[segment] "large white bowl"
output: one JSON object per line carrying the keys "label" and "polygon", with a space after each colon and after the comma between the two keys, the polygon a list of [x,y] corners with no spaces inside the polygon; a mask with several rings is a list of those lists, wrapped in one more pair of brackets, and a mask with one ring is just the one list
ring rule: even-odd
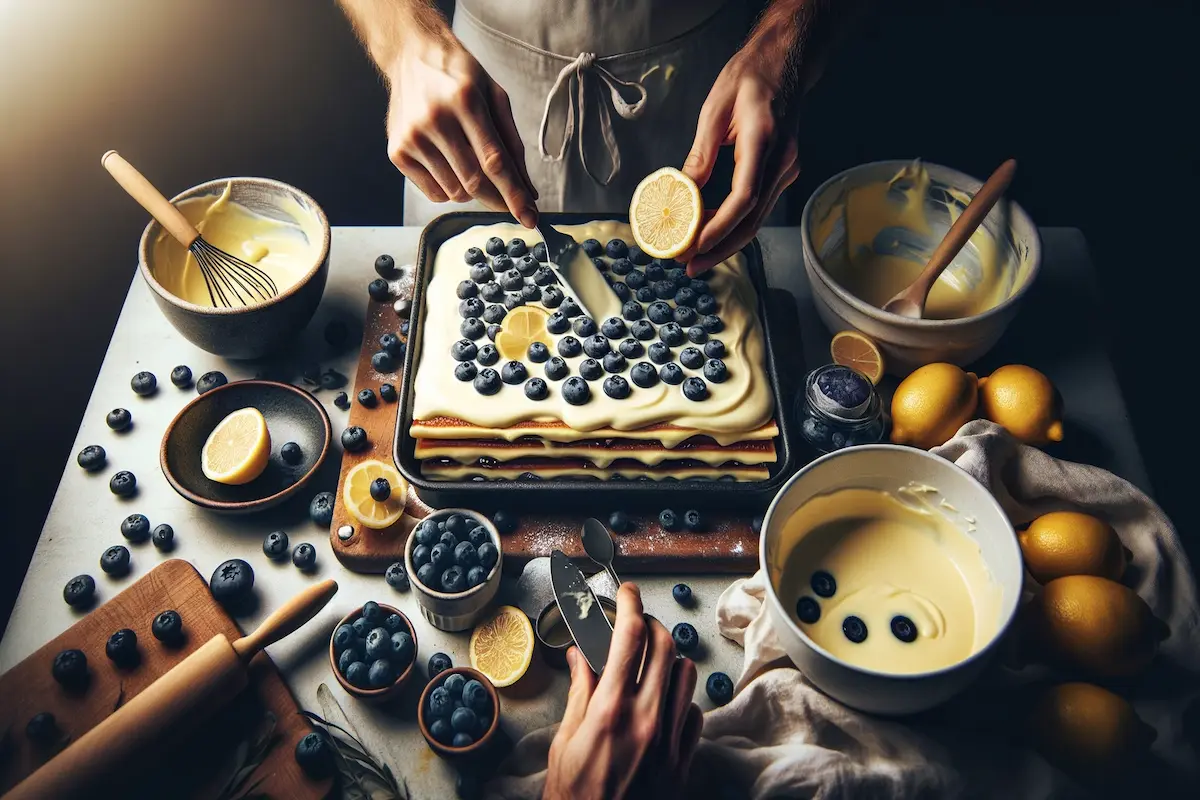
{"label": "large white bowl", "polygon": [[[1006,298],[999,304],[978,315],[949,320],[913,319],[886,312],[863,301],[838,284],[826,269],[825,262],[846,247],[844,222],[834,218],[831,225],[821,225],[832,215],[842,214],[849,191],[867,184],[889,181],[910,162],[897,160],[862,164],[835,175],[817,188],[803,209],[801,225],[803,259],[818,314],[832,333],[853,328],[876,340],[886,356],[888,372],[901,376],[927,363],[944,362],[965,365],[984,355],[999,339],[1018,310],[1021,301],[1040,269],[1041,245],[1037,228],[1020,206],[1006,199],[997,204],[983,221],[982,230],[996,243],[1002,260],[1000,268]],[[960,212],[964,205],[946,189],[973,196],[982,182],[947,166],[924,163],[931,180],[924,199],[931,235],[912,234],[913,241],[920,242],[913,259],[927,260],[950,226],[949,204],[956,204]],[[974,258],[970,242],[951,265]]]}
{"label": "large white bowl", "polygon": [[[771,622],[791,660],[814,685],[843,704],[867,712],[890,715],[917,713],[944,702],[972,682],[984,668],[1016,612],[1023,579],[1022,560],[1014,529],[1001,508],[983,485],[953,463],[924,451],[901,446],[880,444],[853,447],[831,453],[812,462],[789,480],[772,502],[765,517],[760,540],[760,565],[768,579],[766,598]],[[1002,590],[1001,610],[994,638],[968,658],[950,667],[924,673],[896,675],[859,667],[833,656],[805,634],[781,600],[779,590],[783,567],[797,542],[783,540],[784,525],[791,515],[810,498],[843,489],[862,488],[893,491],[911,482],[937,487],[942,498],[961,514],[974,517],[976,532],[967,534],[978,542],[986,566]]]}

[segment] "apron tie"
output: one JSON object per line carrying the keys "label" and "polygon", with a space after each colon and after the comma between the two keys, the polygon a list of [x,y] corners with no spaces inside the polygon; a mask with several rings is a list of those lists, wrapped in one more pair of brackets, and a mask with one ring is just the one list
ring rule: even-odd
{"label": "apron tie", "polygon": [[[588,73],[594,75],[608,87],[611,105],[620,117],[627,120],[635,119],[641,115],[647,98],[646,88],[639,82],[621,80],[599,63],[595,54],[585,52],[563,67],[547,95],[539,131],[539,152],[544,160],[561,161],[565,156],[570,139],[575,135],[580,159],[588,175],[598,184],[607,186],[620,169],[620,151],[613,131],[609,105],[601,98],[598,103],[600,131],[611,167],[605,179],[598,177],[589,164],[583,136],[587,99]],[[546,145],[551,107],[555,99],[564,92],[567,106],[561,144],[557,154],[551,156]],[[634,103],[627,102],[620,92],[622,88],[634,90],[638,96]],[[571,93],[572,80],[577,88]],[[575,123],[578,115],[578,131]]]}

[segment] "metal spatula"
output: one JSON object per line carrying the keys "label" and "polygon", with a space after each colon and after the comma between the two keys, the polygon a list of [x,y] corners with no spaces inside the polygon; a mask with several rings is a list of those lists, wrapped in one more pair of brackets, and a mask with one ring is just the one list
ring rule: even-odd
{"label": "metal spatula", "polygon": [[579,257],[580,245],[570,236],[559,231],[543,221],[537,228],[546,245],[548,267],[554,270],[565,292],[572,297],[585,315],[597,321],[620,314],[621,302],[588,257]]}

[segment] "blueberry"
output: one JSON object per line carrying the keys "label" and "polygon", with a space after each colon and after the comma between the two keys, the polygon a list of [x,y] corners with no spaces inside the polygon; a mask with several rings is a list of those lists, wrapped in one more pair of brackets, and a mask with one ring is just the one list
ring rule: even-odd
{"label": "blueberry", "polygon": [[724,362],[718,358],[710,358],[704,364],[703,373],[705,378],[710,381],[716,383],[724,382],[728,376],[727,368]]}
{"label": "blueberry", "polygon": [[368,294],[374,301],[383,302],[390,299],[390,287],[388,282],[380,277],[371,281],[368,285]]}
{"label": "blueberry", "polygon": [[468,541],[464,541],[457,544],[453,552],[455,564],[465,569],[468,569],[479,564],[479,556],[475,546]]}
{"label": "blueberry", "polygon": [[378,341],[381,349],[396,357],[400,357],[404,354],[405,344],[396,333],[388,332],[380,336]]}
{"label": "blueberry", "polygon": [[534,341],[529,346],[527,354],[531,362],[536,363],[545,363],[550,357],[550,352],[547,346],[542,342],[538,341]]}
{"label": "blueberry", "polygon": [[502,254],[505,249],[505,244],[503,240],[498,237],[490,237],[485,244],[485,250],[488,255],[496,256]]}
{"label": "blueberry", "polygon": [[495,276],[493,270],[485,263],[478,263],[470,266],[468,272],[470,279],[479,285],[480,293],[486,301],[489,299],[485,290],[488,285],[496,285],[493,280]]}
{"label": "blueberry", "polygon": [[430,520],[424,520],[416,529],[416,540],[419,545],[423,545],[430,547],[437,542],[439,532],[434,522]]}
{"label": "blueberry", "polygon": [[700,326],[709,334],[715,334],[721,332],[724,328],[722,320],[714,314],[708,314],[701,317],[699,321]]}
{"label": "blueberry", "polygon": [[59,684],[67,688],[79,688],[87,682],[88,676],[87,657],[80,649],[69,649],[60,652],[55,656],[52,667],[52,675]]}
{"label": "blueberry", "polygon": [[476,247],[472,247],[467,249],[464,255],[464,260],[467,265],[476,265],[484,262],[486,257],[482,250]]}
{"label": "blueberry", "polygon": [[664,279],[653,283],[651,287],[654,292],[656,297],[661,300],[668,300],[673,299],[676,291],[676,287],[672,281]]}
{"label": "blueberry", "polygon": [[706,342],[708,338],[708,334],[700,325],[694,325],[687,330],[687,336],[688,340],[695,344],[702,344]]}
{"label": "blueberry", "polygon": [[588,256],[594,258],[602,255],[604,251],[603,245],[597,239],[588,239],[581,243],[582,248]]}
{"label": "blueberry", "polygon": [[391,634],[389,641],[389,657],[393,662],[398,671],[404,671],[412,662],[415,655],[415,644],[410,634],[406,631],[398,631]]}
{"label": "blueberry", "polygon": [[106,452],[102,446],[96,445],[87,445],[77,454],[77,462],[80,467],[89,472],[94,472],[103,468],[106,464]]}
{"label": "blueberry", "polygon": [[397,392],[394,386],[389,383],[384,383],[380,385],[379,393],[380,397],[384,402],[391,403],[396,402],[398,398]]}
{"label": "blueberry", "polygon": [[140,659],[139,652],[137,648],[137,635],[132,629],[122,629],[115,632],[108,638],[105,648],[106,656],[117,665],[121,667],[131,667],[137,664]]}
{"label": "blueberry", "polygon": [[594,336],[598,330],[596,323],[589,317],[585,316],[581,316],[574,319],[572,326],[574,333],[581,337],[585,337]]}
{"label": "blueberry", "polygon": [[611,269],[614,274],[620,276],[625,276],[631,273],[634,268],[633,262],[626,258],[618,258],[611,264]]}
{"label": "blueberry", "polygon": [[603,334],[596,333],[583,341],[583,349],[588,356],[594,359],[602,358],[612,350],[608,340]]}
{"label": "blueberry", "polygon": [[671,281],[678,288],[689,284],[691,280],[687,278],[685,269],[676,262],[672,260],[664,262],[665,270],[665,279]]}
{"label": "blueberry", "polygon": [[475,376],[473,384],[477,392],[486,396],[494,395],[499,392],[502,385],[499,373],[490,368],[484,368]]}
{"label": "blueberry", "polygon": [[462,691],[466,683],[466,678],[460,673],[456,673],[448,676],[445,680],[442,685],[450,694],[453,700],[461,700]]}
{"label": "blueberry", "polygon": [[674,626],[672,633],[672,637],[678,650],[683,653],[689,653],[694,651],[699,645],[699,638],[696,629],[690,623],[682,622]]}
{"label": "blueberry", "polygon": [[479,292],[479,288],[475,281],[467,279],[460,282],[456,288],[456,294],[459,299],[465,299],[477,296]]}
{"label": "blueberry", "polygon": [[533,284],[526,284],[521,290],[521,298],[526,302],[533,302],[539,300],[542,294],[542,290],[537,286]]}
{"label": "blueberry", "polygon": [[546,322],[546,327],[549,332],[555,334],[561,334],[566,332],[571,326],[571,321],[560,311],[556,311],[549,315]]}
{"label": "blueberry", "polygon": [[714,315],[717,310],[718,306],[716,299],[712,295],[706,294],[702,294],[697,297],[696,306],[697,313],[708,316]]}
{"label": "blueberry", "polygon": [[468,588],[472,588],[485,582],[488,571],[481,566],[474,566],[467,570],[467,584]]}
{"label": "blueberry", "polygon": [[656,331],[652,323],[646,320],[636,320],[630,327],[630,333],[635,340],[646,341],[653,339],[656,335]]}
{"label": "blueberry", "polygon": [[683,517],[683,524],[686,529],[693,532],[698,532],[703,530],[703,518],[699,511],[695,509],[686,510]]}
{"label": "blueberry", "polygon": [[647,279],[653,282],[662,281],[665,277],[665,271],[660,261],[654,260],[646,267],[645,272]]}
{"label": "blueberry", "polygon": [[696,377],[689,377],[683,383],[683,394],[687,399],[695,401],[702,401],[708,397],[708,389],[703,379]]}
{"label": "blueberry", "polygon": [[157,640],[170,647],[176,646],[182,643],[184,636],[183,623],[180,614],[174,610],[166,610],[155,616],[151,628],[152,634]]}
{"label": "blueberry", "polygon": [[[319,378],[320,385],[323,389],[332,390],[340,389],[348,383],[348,377],[331,368],[321,374]],[[401,355],[403,352],[402,342],[399,351]]]}
{"label": "blueberry", "polygon": [[369,684],[369,667],[364,661],[355,661],[349,665],[344,672],[344,676],[349,683],[354,686],[360,688],[367,688]]}
{"label": "blueberry", "polygon": [[484,300],[490,303],[495,303],[502,302],[505,295],[503,287],[497,282],[493,281],[487,281],[481,287],[481,295]]}
{"label": "blueberry", "polygon": [[482,525],[476,525],[468,531],[468,539],[477,549],[485,543],[492,541],[487,529]]}
{"label": "blueberry", "polygon": [[530,255],[526,254],[518,258],[517,265],[518,269],[524,277],[530,278],[540,269],[546,269],[539,266],[538,260]]}
{"label": "blueberry", "polygon": [[357,397],[359,404],[366,408],[374,408],[377,404],[377,397],[372,389],[368,388],[364,388],[358,392]]}
{"label": "blueberry", "polygon": [[466,708],[470,709],[480,716],[487,714],[490,710],[491,700],[490,696],[483,684],[479,680],[471,679],[464,684],[461,691],[462,702]]}
{"label": "blueberry", "polygon": [[438,578],[438,569],[431,563],[425,563],[417,569],[417,579],[420,583],[428,588],[436,590],[438,588],[437,584]]}
{"label": "blueberry", "polygon": [[[460,747],[467,747],[473,744],[475,740],[470,733],[460,731],[455,733],[454,734],[450,745],[457,748]],[[464,711],[468,709],[458,709],[456,712],[460,710]]]}
{"label": "blueberry", "polygon": [[582,310],[573,298],[566,298],[561,305],[560,310],[563,314],[569,318],[573,318],[582,314]]}
{"label": "blueberry", "polygon": [[534,377],[525,383],[524,390],[525,395],[529,400],[539,401],[545,399],[549,396],[549,391],[547,383],[543,379]]}
{"label": "blueberry", "polygon": [[[588,358],[581,362],[579,366],[580,376],[584,379],[590,381],[599,379],[604,375],[604,371],[599,362],[592,358]],[[586,402],[586,399],[580,403]]]}
{"label": "blueberry", "polygon": [[477,546],[477,555],[481,566],[489,571],[494,567],[498,560],[499,556],[499,551],[495,544],[490,541],[487,541]]}
{"label": "blueberry", "polygon": [[659,301],[650,304],[647,309],[647,315],[651,322],[659,325],[663,325],[672,321],[673,317],[672,309],[667,303]]}
{"label": "blueberry", "polygon": [[483,366],[491,366],[498,362],[499,358],[499,353],[497,349],[493,344],[488,343],[481,346],[478,353],[477,358],[478,363]]}
{"label": "blueberry", "polygon": [[178,365],[171,370],[170,377],[172,384],[178,388],[187,388],[192,384],[193,376],[191,369],[185,365]]}
{"label": "blueberry", "polygon": [[686,347],[680,352],[679,361],[685,367],[691,369],[700,369],[704,364],[704,357],[702,352],[696,347]]}
{"label": "blueberry", "polygon": [[541,263],[546,263],[548,260],[548,255],[546,245],[544,242],[538,242],[533,245],[530,251],[535,260]]}
{"label": "blueberry", "polygon": [[546,378],[555,381],[561,380],[567,376],[569,372],[569,368],[566,362],[561,357],[555,356],[548,360],[544,369]]}
{"label": "blueberry", "polygon": [[66,583],[63,590],[63,599],[70,606],[74,608],[87,608],[94,600],[96,587],[94,579],[90,575],[82,574],[73,578]]}
{"label": "blueberry", "polygon": [[462,540],[467,535],[469,528],[469,522],[466,516],[459,514],[452,514],[445,519],[446,530],[453,534],[458,540]]}
{"label": "blueberry", "polygon": [[752,517],[751,524],[751,530],[756,535],[760,533],[764,522],[764,518],[760,516]]}
{"label": "blueberry", "polygon": [[351,625],[347,624],[342,624],[335,631],[332,638],[335,652],[340,654],[352,646],[358,637]]}
{"label": "blueberry", "polygon": [[332,745],[325,734],[313,732],[302,737],[295,747],[294,758],[305,774],[314,780],[324,780],[335,773],[335,759]]}
{"label": "blueberry", "polygon": [[[373,661],[387,657],[390,652],[390,639],[391,633],[381,626],[374,628],[368,632],[365,642],[365,654],[368,660]],[[377,605],[375,610],[379,611]],[[369,620],[367,624],[372,624]]]}
{"label": "blueberry", "polygon": [[507,511],[501,510],[497,510],[493,516],[492,520],[495,527],[500,534],[505,535],[513,533],[517,528],[519,523],[518,518],[513,514]]}
{"label": "blueberry", "polygon": [[565,296],[559,287],[552,285],[545,288],[542,293],[542,304],[548,308],[557,308],[564,302]]}
{"label": "blueberry", "polygon": [[813,597],[803,596],[798,599],[796,606],[796,613],[798,618],[802,623],[809,624],[813,624],[819,620],[821,613],[820,605]]}
{"label": "blueberry", "polygon": [[708,358],[715,359],[720,359],[724,357],[726,353],[726,349],[723,341],[716,339],[712,339],[704,345],[704,353]]}
{"label": "blueberry", "polygon": [[616,352],[610,352],[603,356],[603,368],[610,373],[621,373],[626,367],[626,360],[624,356]]}
{"label": "blueberry", "polygon": [[509,292],[519,291],[524,285],[524,278],[519,269],[514,267],[505,271],[500,277],[499,282],[503,289]]}
{"label": "blueberry", "polygon": [[643,315],[643,309],[640,303],[633,301],[628,301],[623,304],[622,309],[622,315],[625,320],[634,321],[639,320]]}
{"label": "blueberry", "polygon": [[512,259],[505,253],[499,253],[492,260],[492,267],[495,273],[498,275],[513,269],[514,265]]}
{"label": "blueberry", "polygon": [[464,318],[476,318],[484,315],[485,307],[484,301],[478,297],[470,297],[460,301],[458,308],[460,316]]}
{"label": "blueberry", "polygon": [[650,263],[650,257],[646,254],[635,244],[630,244],[627,249],[627,256],[634,264],[643,265]]}
{"label": "blueberry", "polygon": [[627,334],[628,330],[624,320],[620,317],[613,316],[605,320],[601,327],[601,332],[610,339],[618,339],[623,337]]}
{"label": "blueberry", "polygon": [[124,545],[116,545],[106,549],[102,554],[100,561],[100,568],[104,573],[114,577],[122,577],[128,574],[130,570],[130,552]]}
{"label": "blueberry", "polygon": [[693,308],[686,306],[677,306],[673,311],[673,320],[681,326],[692,326],[697,321],[698,316]]}
{"label": "blueberry", "polygon": [[390,633],[395,634],[395,633],[408,630],[403,618],[399,614],[393,613],[385,617],[383,625]]}
{"label": "blueberry", "polygon": [[561,338],[557,343],[556,348],[560,356],[564,358],[573,358],[578,356],[583,350],[583,345],[576,337],[568,335]]}
{"label": "blueberry", "polygon": [[135,475],[131,471],[124,470],[116,473],[111,477],[109,484],[110,491],[115,495],[126,498],[135,495],[137,488],[137,480]]}
{"label": "blueberry", "polygon": [[506,252],[510,257],[515,258],[525,255],[528,251],[527,245],[523,239],[517,238],[513,238],[507,243]]}
{"label": "blueberry", "polygon": [[851,615],[845,618],[842,625],[842,630],[847,639],[853,643],[862,643],[867,638],[868,632],[866,625],[859,617]]}
{"label": "blueberry", "polygon": [[451,726],[456,732],[463,733],[469,733],[475,731],[478,724],[478,718],[474,710],[464,706],[455,709],[452,713],[451,718]]}
{"label": "blueberry", "polygon": [[440,542],[430,549],[430,562],[436,570],[442,571],[452,565],[453,561],[453,546]]}
{"label": "blueberry", "polygon": [[668,346],[661,342],[653,342],[648,349],[648,354],[651,361],[659,365],[667,363],[672,360],[672,351]]}
{"label": "blueberry", "polygon": [[727,705],[733,698],[734,686],[732,681],[728,675],[722,672],[713,672],[706,681],[706,692],[713,703],[719,706]]}
{"label": "blueberry", "polygon": [[128,410],[121,408],[115,408],[106,415],[106,423],[109,428],[115,431],[125,431],[131,426],[132,422],[131,414]]}
{"label": "blueberry", "polygon": [[385,351],[380,351],[373,354],[371,360],[371,364],[373,369],[380,373],[390,373],[395,371],[396,365],[394,357]]}
{"label": "blueberry", "polygon": [[856,372],[847,368],[835,368],[822,373],[817,380],[817,386],[823,395],[844,408],[854,408],[861,405],[869,399],[871,391],[869,382]]}
{"label": "blueberry", "polygon": [[[523,306],[526,302],[519,291],[506,293],[503,303],[505,313],[518,307]],[[494,323],[500,321],[499,314],[496,318],[488,321]],[[497,311],[501,310],[497,307]]]}
{"label": "blueberry", "polygon": [[41,712],[31,717],[25,728],[26,736],[37,745],[46,746],[54,743],[58,740],[60,733],[56,720],[53,714],[49,712]]}
{"label": "blueberry", "polygon": [[332,521],[334,505],[334,495],[330,492],[321,492],[314,496],[309,506],[309,514],[310,518],[314,523],[323,527],[328,527]]}
{"label": "blueberry", "polygon": [[684,381],[685,376],[681,368],[676,363],[667,363],[660,368],[659,374],[662,381],[670,385],[678,385]]}
{"label": "blueberry", "polygon": [[679,604],[685,606],[691,606],[693,599],[692,589],[687,584],[679,583],[672,588],[672,598]]}
{"label": "blueberry", "polygon": [[363,604],[361,611],[361,617],[365,620],[367,624],[373,628],[381,625],[384,617],[383,610],[376,601],[368,601]]}
{"label": "blueberry", "polygon": [[152,532],[151,539],[154,547],[163,552],[167,552],[173,549],[174,545],[174,532],[172,526],[166,523],[162,523],[155,527]]}
{"label": "blueberry", "polygon": [[442,573],[441,580],[441,590],[447,593],[458,593],[463,591],[467,588],[465,570],[461,567],[456,565],[448,568]]}
{"label": "blueberry", "polygon": [[[344,677],[351,664],[362,659],[363,655],[360,640],[357,636],[353,636],[351,644],[339,654],[337,665],[339,671]],[[353,635],[353,629],[350,629]]]}
{"label": "blueberry", "polygon": [[[590,399],[590,389],[586,381],[580,377],[570,377],[563,383],[562,395],[565,401],[570,404],[578,406],[586,404]],[[584,362],[581,366],[581,374],[587,374],[583,372],[583,367],[587,366],[588,362]],[[594,360],[590,363],[595,364]]]}
{"label": "blueberry", "polygon": [[[350,624],[354,632],[357,640],[365,640],[365,638],[372,628],[368,621],[360,615]],[[362,642],[357,648],[360,654],[365,647],[365,642]]]}
{"label": "blueberry", "polygon": [[527,368],[522,362],[513,360],[504,364],[500,373],[502,382],[512,385],[523,383],[528,376]]}
{"label": "blueberry", "polygon": [[632,526],[628,515],[622,511],[614,511],[609,516],[609,527],[615,533],[621,534],[629,532]]}
{"label": "blueberry", "polygon": [[233,605],[246,601],[252,593],[254,582],[253,568],[245,561],[240,559],[231,559],[220,564],[213,573],[210,579],[209,587],[214,599],[226,606]]}
{"label": "blueberry", "polygon": [[629,384],[624,378],[619,375],[612,375],[605,380],[603,384],[603,389],[606,395],[615,399],[624,399],[628,397],[631,391]]}
{"label": "blueberry", "polygon": [[310,571],[315,568],[317,556],[314,546],[308,543],[301,543],[295,547],[292,553],[292,561],[295,567],[303,571]]}
{"label": "blueberry", "polygon": [[644,361],[636,364],[632,367],[630,374],[630,378],[635,385],[641,388],[649,388],[653,386],[658,382],[659,378],[658,374],[653,364]]}
{"label": "blueberry", "polygon": [[155,393],[157,389],[157,381],[156,377],[153,373],[146,371],[141,371],[134,375],[131,381],[131,387],[135,394],[142,396],[149,396]]}
{"label": "blueberry", "polygon": [[672,322],[668,322],[658,329],[659,337],[663,343],[673,347],[681,344],[685,341],[685,336],[681,327],[676,323]]}
{"label": "blueberry", "polygon": [[[454,735],[453,731],[448,720],[444,718],[435,718],[429,725],[430,733],[435,740],[443,744],[448,745],[452,742]],[[432,706],[432,693],[430,700]],[[434,692],[438,691],[435,688]]]}
{"label": "blueberry", "polygon": [[815,593],[820,597],[827,598],[833,597],[836,592],[837,586],[835,578],[829,573],[820,569],[812,574],[810,581],[810,585]]}
{"label": "blueberry", "polygon": [[[350,402],[346,392],[338,392],[333,401],[334,405],[341,410],[349,410],[350,406]],[[376,355],[387,355],[386,353]]]}
{"label": "blueberry", "polygon": [[656,300],[656,296],[653,290],[648,286],[642,286],[636,289],[636,298],[640,303],[647,304],[654,302]]}
{"label": "blueberry", "polygon": [[288,465],[298,465],[302,459],[302,450],[296,442],[290,441],[283,444],[280,450],[280,458]]}
{"label": "blueberry", "polygon": [[342,433],[340,439],[344,450],[348,452],[356,452],[365,448],[368,444],[367,434],[364,429],[358,426],[348,426]]}
{"label": "blueberry", "polygon": [[916,626],[911,619],[902,615],[897,615],[892,618],[890,622],[890,628],[894,636],[901,641],[906,643],[910,643],[916,640],[918,633]]}
{"label": "blueberry", "polygon": [[430,657],[427,667],[427,677],[431,679],[438,674],[453,667],[451,658],[446,654],[441,652],[437,652]]}
{"label": "blueberry", "polygon": [[369,487],[369,492],[373,500],[377,502],[385,502],[391,495],[391,484],[386,478],[380,477],[373,480]]}

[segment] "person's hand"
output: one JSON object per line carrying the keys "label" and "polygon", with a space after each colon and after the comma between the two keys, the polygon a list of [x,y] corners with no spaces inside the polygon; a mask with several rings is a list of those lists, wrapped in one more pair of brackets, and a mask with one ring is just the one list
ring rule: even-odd
{"label": "person's hand", "polygon": [[549,750],[547,777],[543,797],[551,800],[605,798],[620,798],[629,793],[664,800],[681,792],[702,725],[702,714],[691,701],[696,682],[696,668],[691,660],[677,658],[672,637],[659,622],[644,618],[640,594],[635,584],[624,583],[617,594],[617,619],[607,662],[599,681],[575,646],[567,652],[571,673],[571,686],[564,718]]}
{"label": "person's hand", "polygon": [[447,31],[441,36],[429,36],[419,45],[405,47],[387,72],[391,90],[387,122],[389,156],[394,165],[433,202],[478,200],[493,210],[507,210],[528,229],[537,225],[536,196],[525,165],[524,147],[517,132],[507,94],[486,73],[472,55]]}

